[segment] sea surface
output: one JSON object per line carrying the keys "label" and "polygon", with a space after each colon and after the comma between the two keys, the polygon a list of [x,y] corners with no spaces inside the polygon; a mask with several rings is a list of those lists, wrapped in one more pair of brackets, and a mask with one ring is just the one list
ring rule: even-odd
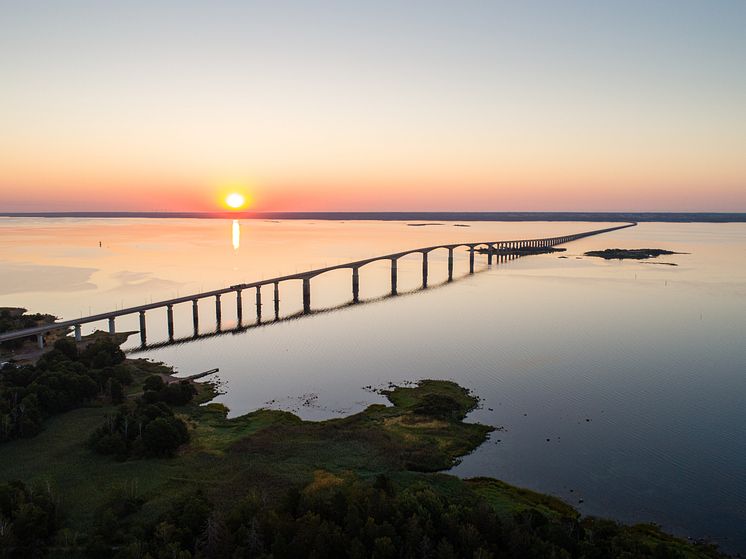
{"label": "sea surface", "polygon": [[[219,397],[236,416],[263,406],[289,410],[314,421],[353,413],[384,399],[369,389],[426,378],[452,379],[474,391],[482,403],[468,418],[498,427],[489,440],[452,471],[462,477],[485,475],[560,497],[587,514],[603,515],[627,522],[655,522],[680,535],[712,539],[728,550],[746,553],[746,223],[642,223],[636,227],[568,243],[566,253],[530,256],[488,267],[484,256],[477,256],[477,274],[468,275],[468,253],[457,251],[453,282],[447,283],[446,251],[429,255],[429,289],[421,290],[421,259],[413,254],[399,264],[399,296],[389,297],[389,264],[381,261],[360,270],[361,304],[352,305],[350,271],[336,271],[312,280],[312,306],[318,313],[296,318],[302,308],[300,281],[281,285],[281,320],[275,323],[271,288],[262,291],[264,325],[255,327],[254,291],[244,292],[244,323],[249,329],[143,350],[136,334],[126,344],[132,355],[163,361],[185,376],[218,367],[225,393]],[[454,222],[174,219],[0,218],[0,306],[21,306],[67,319],[403,250],[445,243],[533,238],[601,228],[607,224],[580,222]],[[587,250],[614,248],[666,248],[682,253],[646,261],[607,261],[582,255]],[[148,344],[167,340],[165,310],[147,313]],[[191,303],[175,307],[177,339],[193,335]],[[200,303],[200,334],[209,334],[215,327],[214,299]],[[236,326],[235,295],[222,299],[223,331]],[[117,320],[117,330],[138,330],[136,315]]]}

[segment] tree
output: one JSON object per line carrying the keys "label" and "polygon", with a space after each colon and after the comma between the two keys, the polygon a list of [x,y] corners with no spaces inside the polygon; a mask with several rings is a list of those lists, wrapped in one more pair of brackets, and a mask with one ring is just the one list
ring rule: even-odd
{"label": "tree", "polygon": [[159,375],[151,375],[144,380],[143,389],[146,391],[154,391],[159,392],[165,385],[163,378]]}
{"label": "tree", "polygon": [[189,441],[189,436],[185,425],[180,419],[173,417],[170,418],[160,417],[149,422],[144,429],[142,438],[146,454],[150,456],[164,457],[173,456],[180,445]]}

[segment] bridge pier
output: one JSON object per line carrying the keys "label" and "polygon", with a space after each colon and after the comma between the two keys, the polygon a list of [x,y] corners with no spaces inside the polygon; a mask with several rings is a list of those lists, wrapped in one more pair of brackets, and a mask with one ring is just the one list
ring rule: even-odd
{"label": "bridge pier", "polygon": [[242,325],[243,318],[242,297],[242,290],[237,288],[236,293],[236,302],[237,318],[238,326]]}
{"label": "bridge pier", "polygon": [[218,332],[221,328],[222,316],[221,295],[217,294],[215,297],[215,307],[216,329]]}
{"label": "bridge pier", "polygon": [[256,296],[255,300],[256,302],[257,324],[260,324],[262,321],[262,303],[261,290],[261,286],[256,286]]}
{"label": "bridge pier", "polygon": [[279,294],[279,282],[275,282],[274,285],[274,304],[275,320],[279,320],[279,305],[280,301]]}
{"label": "bridge pier", "polygon": [[428,284],[428,252],[423,252],[422,263],[422,288],[426,288]]}
{"label": "bridge pier", "polygon": [[169,304],[167,306],[167,320],[168,334],[169,340],[173,340],[174,336],[174,332],[173,309],[173,305]]}
{"label": "bridge pier", "polygon": [[199,321],[198,300],[193,298],[192,303],[192,308],[193,326],[194,336],[197,336],[199,332]]}
{"label": "bridge pier", "polygon": [[353,302],[358,304],[359,300],[359,267],[352,267],[352,286]]}
{"label": "bridge pier", "polygon": [[140,310],[139,314],[140,336],[141,345],[144,346],[146,345],[146,327],[145,312]]}
{"label": "bridge pier", "polygon": [[303,281],[303,313],[308,315],[311,311],[311,307],[310,296],[311,296],[310,289],[310,277],[304,277],[302,281]]}
{"label": "bridge pier", "polygon": [[215,314],[218,332],[221,327],[221,295],[236,291],[236,306],[239,328],[243,328],[242,290],[257,287],[257,319],[261,323],[261,287],[273,283],[275,295],[275,317],[279,320],[279,281],[303,279],[303,307],[305,315],[311,312],[310,297],[310,279],[322,273],[343,268],[353,269],[353,297],[359,300],[359,268],[372,262],[387,259],[391,261],[391,294],[396,295],[397,288],[398,259],[409,254],[422,253],[422,284],[425,289],[428,284],[428,264],[429,252],[438,249],[448,249],[448,277],[450,282],[453,276],[453,252],[456,247],[466,246],[469,251],[469,273],[474,274],[475,253],[478,247],[488,247],[487,254],[491,262],[496,255],[498,262],[515,260],[520,257],[519,249],[527,247],[552,247],[596,235],[635,226],[635,223],[549,238],[518,240],[431,246],[294,274],[248,284],[240,284],[213,291],[205,292],[137,306],[42,326],[33,327],[0,334],[0,342],[36,336],[36,341],[41,349],[45,346],[44,335],[52,330],[73,328],[76,341],[82,341],[82,324],[98,323],[108,320],[109,334],[116,334],[116,317],[140,313],[141,337],[144,343],[146,337],[144,312],[167,307],[169,340],[174,341],[173,305],[192,301],[195,330],[198,330],[198,300],[215,296]]}
{"label": "bridge pier", "polygon": [[397,295],[398,264],[398,260],[395,258],[391,258],[391,295]]}
{"label": "bridge pier", "polygon": [[487,245],[487,262],[488,266],[491,266],[493,262],[493,254],[492,245]]}

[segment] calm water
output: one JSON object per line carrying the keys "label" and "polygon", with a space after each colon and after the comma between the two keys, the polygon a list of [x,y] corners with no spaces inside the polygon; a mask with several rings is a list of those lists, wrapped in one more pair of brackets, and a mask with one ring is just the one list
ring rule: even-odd
{"label": "calm water", "polygon": [[[412,293],[248,330],[137,354],[174,364],[183,375],[218,367],[227,391],[220,399],[237,415],[266,405],[290,410],[312,420],[355,412],[382,398],[362,387],[427,378],[448,378],[472,389],[482,398],[482,405],[469,419],[504,427],[453,471],[460,476],[488,475],[564,498],[584,512],[630,521],[655,521],[683,535],[714,538],[730,550],[746,551],[746,224],[642,224],[636,227],[568,244],[567,258],[549,255],[527,257],[487,269],[483,260],[476,275],[467,278],[467,253],[457,254],[454,283],[418,292],[420,260],[413,256],[399,266],[399,287]],[[389,252],[445,242],[536,237],[604,227],[594,223],[471,223],[471,227],[437,226],[412,227],[396,222],[280,222],[200,220],[78,220],[0,219],[0,306],[22,306],[67,318]],[[659,247],[688,253],[653,260],[679,266],[576,258],[588,249]],[[339,271],[313,281],[312,302],[315,308],[335,307],[351,300],[349,271]],[[388,293],[389,265],[382,263],[362,269],[360,294],[369,301]],[[282,315],[289,316],[301,309],[300,285],[288,285],[281,292]],[[148,342],[166,338],[165,310],[148,314]],[[430,285],[446,280],[445,252],[430,255]],[[191,306],[176,307],[176,336],[191,334]],[[202,331],[213,328],[214,304],[209,300],[200,306]],[[223,328],[235,323],[235,298],[224,297]],[[252,317],[253,293],[244,295],[244,317]],[[116,323],[119,329],[137,329],[136,317]],[[271,315],[271,291],[266,291],[264,316]],[[135,335],[127,347],[139,345]]]}

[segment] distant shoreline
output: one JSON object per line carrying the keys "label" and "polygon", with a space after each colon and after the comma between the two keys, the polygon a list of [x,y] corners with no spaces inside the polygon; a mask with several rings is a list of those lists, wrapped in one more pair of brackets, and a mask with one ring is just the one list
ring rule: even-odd
{"label": "distant shoreline", "polygon": [[214,219],[333,220],[426,221],[504,221],[509,222],[532,221],[576,221],[599,222],[662,222],[685,223],[689,222],[714,223],[746,222],[746,213],[704,212],[138,212],[134,211],[118,212],[0,212],[0,217],[65,218],[173,218]]}

